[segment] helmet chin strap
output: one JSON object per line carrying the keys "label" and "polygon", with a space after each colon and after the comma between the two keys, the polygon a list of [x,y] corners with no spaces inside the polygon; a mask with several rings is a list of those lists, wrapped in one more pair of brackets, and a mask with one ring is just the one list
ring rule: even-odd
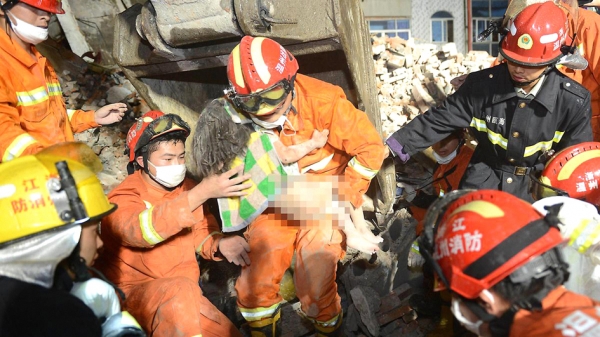
{"label": "helmet chin strap", "polygon": [[528,86],[533,83],[537,81],[543,76],[549,72],[550,68],[549,65],[538,77],[529,81],[523,82],[518,82],[513,80],[511,76],[511,81],[513,84],[513,86],[521,88],[524,87]]}

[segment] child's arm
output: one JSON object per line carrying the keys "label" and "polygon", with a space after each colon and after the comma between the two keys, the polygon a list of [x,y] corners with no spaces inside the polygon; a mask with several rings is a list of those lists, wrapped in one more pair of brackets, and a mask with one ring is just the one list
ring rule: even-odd
{"label": "child's arm", "polygon": [[326,129],[322,131],[314,130],[313,134],[311,139],[303,143],[290,146],[286,147],[279,141],[273,142],[274,147],[278,156],[283,164],[288,164],[295,163],[310,152],[316,149],[323,147],[326,143],[328,138],[329,130]]}

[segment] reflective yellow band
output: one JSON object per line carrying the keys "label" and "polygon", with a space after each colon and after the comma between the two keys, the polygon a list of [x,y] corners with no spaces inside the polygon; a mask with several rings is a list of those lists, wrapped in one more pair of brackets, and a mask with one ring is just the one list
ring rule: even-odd
{"label": "reflective yellow band", "polygon": [[77,110],[69,109],[67,109],[67,113],[69,121],[71,121],[74,114]]}
{"label": "reflective yellow band", "polygon": [[16,92],[17,98],[19,102],[18,102],[17,106],[31,106],[46,101],[49,97],[45,87],[43,86],[30,91],[20,92]]}
{"label": "reflective yellow band", "polygon": [[15,138],[10,144],[7,148],[2,158],[2,162],[6,162],[20,156],[26,148],[35,143],[37,143],[37,141],[27,133],[24,133]]}
{"label": "reflective yellow band", "polygon": [[59,83],[47,83],[48,88],[48,92],[49,96],[62,96],[62,91]]}
{"label": "reflective yellow band", "polygon": [[276,310],[280,304],[277,303],[269,307],[262,307],[250,309],[240,307],[239,309],[242,315],[246,321],[257,321],[262,319],[271,317]]}
{"label": "reflective yellow band", "polygon": [[508,141],[503,136],[488,129],[486,124],[484,120],[473,118],[470,124],[470,126],[474,128],[479,131],[487,133],[488,138],[492,144],[497,145],[506,150]]}
{"label": "reflective yellow band", "polygon": [[197,253],[200,253],[202,250],[204,243],[211,237],[215,235],[224,235],[220,232],[215,231],[211,233],[201,242],[201,243],[196,250]]}
{"label": "reflective yellow band", "polygon": [[597,221],[585,219],[574,230],[572,234],[569,243],[573,248],[577,249],[579,253],[584,253],[598,240],[596,240],[600,235],[600,225]]}
{"label": "reflective yellow band", "polygon": [[375,177],[378,172],[378,170],[374,170],[364,166],[359,163],[356,159],[356,157],[353,157],[350,161],[348,165],[348,166],[352,168],[360,174],[365,177],[369,179],[371,179]]}
{"label": "reflective yellow band", "polygon": [[151,245],[155,245],[165,240],[155,231],[152,222],[152,215],[153,207],[141,212],[139,216],[140,226],[143,238]]}
{"label": "reflective yellow band", "polygon": [[524,155],[524,157],[527,157],[533,155],[539,151],[543,152],[544,151],[551,149],[553,143],[559,143],[562,138],[564,134],[564,132],[558,131],[556,131],[554,136],[552,140],[540,142],[531,146],[526,147]]}
{"label": "reflective yellow band", "polygon": [[[485,121],[477,118],[473,118],[470,124],[470,126],[481,132],[487,133],[488,138],[492,144],[497,145],[507,151],[508,140],[501,135],[492,131],[488,129]],[[530,146],[526,147],[524,153],[523,157],[527,157],[531,156],[535,154],[539,151],[545,151],[551,149],[553,143],[559,143],[565,133],[561,131],[556,131],[554,135],[553,139],[546,141],[542,141]]]}

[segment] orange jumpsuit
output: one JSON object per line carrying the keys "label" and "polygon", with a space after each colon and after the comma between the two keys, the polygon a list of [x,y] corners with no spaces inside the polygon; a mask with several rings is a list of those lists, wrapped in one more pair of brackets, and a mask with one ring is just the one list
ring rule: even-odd
{"label": "orange jumpsuit", "polygon": [[[591,92],[591,108],[592,112],[591,121],[593,136],[593,141],[600,141],[600,42],[598,42],[598,36],[600,33],[600,15],[591,11],[580,8],[578,8],[578,22],[576,27],[571,15],[569,15],[569,30],[576,33],[575,45],[584,58],[588,61],[588,67],[583,70],[573,70],[560,66],[559,69],[565,74],[581,84]],[[565,3],[561,4],[568,7]]]}
{"label": "orange jumpsuit", "polygon": [[205,337],[242,336],[230,320],[203,296],[199,284],[200,270],[195,254],[199,254],[205,259],[214,259],[221,236],[215,220],[211,215],[204,215],[202,206],[191,212],[187,198],[187,192],[196,185],[192,180],[186,179],[183,184],[171,191],[155,188],[144,181],[139,170],[128,177],[109,194],[109,200],[118,205],[118,210],[101,221],[101,235],[106,247],[95,265],[110,280],[123,290],[126,295],[125,307],[151,336],[186,337],[201,335]]}
{"label": "orange jumpsuit", "polygon": [[[455,158],[450,162],[446,164],[439,164],[434,172],[432,179],[433,183],[432,184],[435,192],[435,196],[443,196],[444,194],[457,189],[461,180],[474,152],[473,149],[467,146],[463,145],[460,149]],[[418,207],[414,205],[410,208],[414,219],[418,221],[416,231],[419,236],[423,229],[423,221],[427,208]],[[416,193],[423,193],[419,191]]]}
{"label": "orange jumpsuit", "polygon": [[23,155],[34,154],[43,148],[60,142],[73,141],[73,133],[83,131],[89,128],[99,126],[94,120],[94,111],[85,112],[81,110],[66,110],[58,78],[52,67],[42,55],[32,46],[32,51],[35,55],[36,61],[9,37],[4,30],[0,30],[0,131],[0,162],[4,162]]}
{"label": "orange jumpsuit", "polygon": [[596,336],[600,336],[600,304],[585,296],[568,291],[564,286],[560,286],[549,293],[542,302],[542,311],[533,312],[522,310],[518,311],[514,318],[509,337],[545,337],[584,336],[589,337]]}
{"label": "orange jumpsuit", "polygon": [[[280,282],[296,250],[296,262],[294,278],[297,295],[301,303],[302,311],[311,319],[320,323],[328,323],[336,318],[341,311],[340,300],[335,282],[337,263],[345,254],[345,240],[339,229],[327,236],[318,229],[298,229],[273,214],[271,209],[267,209],[246,229],[245,236],[251,248],[250,257],[251,265],[243,268],[236,284],[240,311],[246,320],[251,321],[271,317],[283,298],[278,294]],[[303,143],[310,139],[315,129],[320,130],[328,129],[330,133],[327,143],[324,147],[314,150],[298,161],[300,171],[307,174],[330,175],[343,175],[348,186],[344,191],[345,195],[356,208],[362,204],[362,196],[382,164],[384,152],[383,141],[365,113],[355,108],[346,98],[341,88],[322,81],[298,74],[295,81],[296,96],[292,102],[294,108],[287,114],[293,130],[287,122],[278,137],[285,146]]]}

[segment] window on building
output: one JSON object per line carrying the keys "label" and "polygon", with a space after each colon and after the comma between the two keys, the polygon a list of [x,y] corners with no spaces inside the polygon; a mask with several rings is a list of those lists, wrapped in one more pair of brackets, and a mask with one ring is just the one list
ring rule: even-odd
{"label": "window on building", "polygon": [[451,14],[445,11],[438,11],[432,15],[431,20],[431,41],[435,43],[441,43],[454,42],[453,35],[453,18]]}
{"label": "window on building", "polygon": [[390,37],[399,37],[407,40],[411,37],[410,28],[410,21],[407,19],[375,19],[373,20],[368,20],[369,28],[371,33],[381,36],[384,34]]}
{"label": "window on building", "polygon": [[502,18],[508,5],[508,0],[473,0],[471,3],[472,19],[472,34],[471,38],[473,50],[479,50],[486,51],[494,56],[498,56],[498,45],[501,38],[500,34],[494,32],[483,41],[477,41],[478,35],[487,28],[489,24],[492,20],[496,20]]}

